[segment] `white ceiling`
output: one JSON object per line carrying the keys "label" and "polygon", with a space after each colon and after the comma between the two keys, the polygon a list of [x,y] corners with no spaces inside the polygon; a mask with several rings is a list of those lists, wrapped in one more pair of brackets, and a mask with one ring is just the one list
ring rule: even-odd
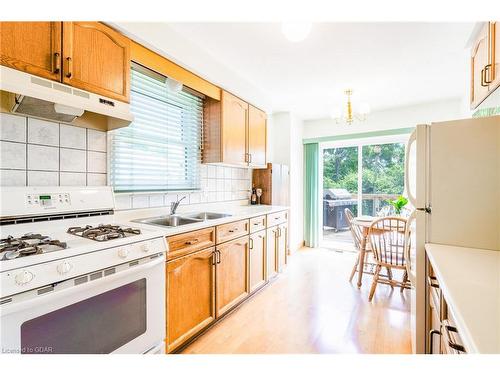
{"label": "white ceiling", "polygon": [[[289,42],[283,35],[279,23],[169,23],[167,27],[182,37],[191,48],[199,49],[195,60],[190,53],[178,53],[172,57],[185,64],[194,67],[195,72],[205,77],[245,98],[245,90],[252,86],[264,95],[266,108],[272,112],[292,111],[305,119],[326,117],[330,115],[332,107],[344,105],[343,90],[348,87],[354,89],[354,103],[367,102],[375,110],[459,97],[466,94],[465,83],[468,67],[468,51],[464,48],[473,28],[474,23],[314,23],[309,35],[304,41],[296,43]],[[120,24],[120,28],[125,29],[163,51],[168,51],[168,39],[163,46],[161,34],[151,41],[152,25],[144,24]],[[218,61],[221,70],[227,69],[227,78],[222,71],[215,73],[213,64],[209,67],[208,61]],[[237,76],[247,84],[244,88],[235,81]],[[207,56],[206,65],[202,56]]]}

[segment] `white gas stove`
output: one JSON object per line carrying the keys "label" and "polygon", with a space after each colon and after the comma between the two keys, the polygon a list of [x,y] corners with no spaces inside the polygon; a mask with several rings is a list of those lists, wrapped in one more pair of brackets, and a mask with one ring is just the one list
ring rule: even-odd
{"label": "white gas stove", "polygon": [[33,187],[14,188],[6,187],[1,189],[0,230],[0,332],[2,353],[144,353],[161,346],[165,337],[165,254],[167,246],[161,232],[152,228],[137,227],[135,223],[115,223],[113,214],[114,202],[113,193],[110,187]]}

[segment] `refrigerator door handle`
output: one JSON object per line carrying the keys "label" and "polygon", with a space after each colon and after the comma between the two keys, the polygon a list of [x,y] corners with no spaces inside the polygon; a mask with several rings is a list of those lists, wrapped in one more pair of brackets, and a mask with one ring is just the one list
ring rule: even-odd
{"label": "refrigerator door handle", "polygon": [[426,212],[424,213],[431,214],[432,212],[432,207],[430,206],[426,206],[428,207],[424,207],[416,208],[416,210]]}
{"label": "refrigerator door handle", "polygon": [[[405,231],[404,248],[405,266],[408,278],[415,289],[416,280],[414,276],[416,265],[412,263],[416,260],[412,259],[411,252],[411,245],[412,247],[411,238],[411,225],[414,220],[416,220],[416,211],[415,209],[408,217]],[[417,246],[414,243],[413,246]]]}
{"label": "refrigerator door handle", "polygon": [[411,145],[416,142],[417,134],[416,128],[411,134],[408,140],[405,150],[405,172],[404,177],[405,181],[404,181],[409,202],[414,206],[412,207],[417,207],[417,200],[416,196],[412,195],[411,188],[409,172],[410,160],[410,153]]}

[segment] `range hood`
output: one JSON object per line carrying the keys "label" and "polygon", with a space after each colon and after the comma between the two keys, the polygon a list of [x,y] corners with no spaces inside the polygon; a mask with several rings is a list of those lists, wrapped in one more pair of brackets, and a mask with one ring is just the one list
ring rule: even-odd
{"label": "range hood", "polygon": [[72,122],[87,112],[100,115],[107,123],[107,128],[111,129],[126,126],[133,121],[133,116],[130,111],[130,104],[92,93],[16,70],[0,65],[0,90],[6,93],[2,93],[2,107],[6,107],[12,112],[60,122]]}

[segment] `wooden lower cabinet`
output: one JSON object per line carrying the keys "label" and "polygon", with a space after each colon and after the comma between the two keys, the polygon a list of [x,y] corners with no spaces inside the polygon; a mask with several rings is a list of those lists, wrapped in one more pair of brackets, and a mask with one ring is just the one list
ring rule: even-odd
{"label": "wooden lower cabinet", "polygon": [[249,291],[251,293],[258,289],[266,283],[266,230],[260,231],[250,235],[249,254]]}
{"label": "wooden lower cabinet", "polygon": [[211,247],[168,262],[167,264],[167,352],[173,351],[188,339],[215,320],[215,248]]}
{"label": "wooden lower cabinet", "polygon": [[249,236],[244,236],[217,246],[218,258],[216,264],[216,317],[220,317],[226,312],[241,301],[246,298],[249,293],[248,277],[249,253]]}
{"label": "wooden lower cabinet", "polygon": [[277,258],[277,268],[278,272],[282,272],[287,262],[288,238],[288,224],[282,224],[278,226],[277,252],[276,250]]}
{"label": "wooden lower cabinet", "polygon": [[277,226],[273,226],[275,227],[268,228],[266,232],[266,238],[267,236],[266,242],[267,246],[266,253],[266,279],[268,280],[276,276],[278,272],[277,252],[278,246],[278,233],[279,231]]}

